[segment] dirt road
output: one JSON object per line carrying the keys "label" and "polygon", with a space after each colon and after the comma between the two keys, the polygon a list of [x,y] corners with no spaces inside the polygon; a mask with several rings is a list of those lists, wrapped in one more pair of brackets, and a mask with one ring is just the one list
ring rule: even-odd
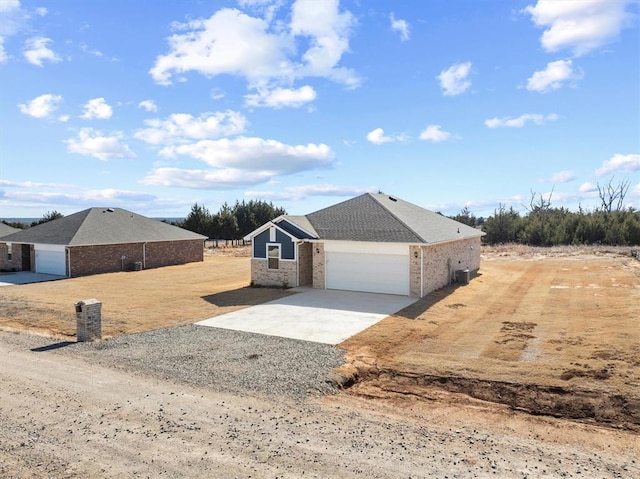
{"label": "dirt road", "polygon": [[485,403],[450,397],[428,403],[398,404],[388,401],[371,401],[344,393],[296,402],[284,398],[243,394],[233,395],[182,386],[171,378],[159,378],[93,365],[77,357],[30,351],[28,337],[0,334],[0,478],[152,477],[281,478],[307,477],[384,478],[411,477],[614,477],[631,478],[640,475],[638,435],[552,419],[535,418]]}

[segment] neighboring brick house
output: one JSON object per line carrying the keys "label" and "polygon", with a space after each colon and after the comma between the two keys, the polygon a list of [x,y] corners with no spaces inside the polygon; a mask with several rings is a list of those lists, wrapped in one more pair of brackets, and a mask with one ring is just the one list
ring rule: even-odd
{"label": "neighboring brick house", "polygon": [[[19,270],[16,254],[20,255],[20,251],[14,251],[12,245],[0,242],[0,258],[4,258],[4,261],[0,261],[0,271],[15,271]],[[12,227],[4,223],[0,222],[0,240],[1,242],[3,237],[13,233],[21,231],[20,229]]]}
{"label": "neighboring brick house", "polygon": [[421,297],[458,279],[466,280],[479,269],[481,237],[485,234],[478,230],[392,196],[368,193],[304,216],[281,216],[265,224],[244,238],[252,241],[251,279],[253,284],[276,286],[311,286],[315,288],[348,290],[405,295]]}
{"label": "neighboring brick house", "polygon": [[[71,277],[136,269],[145,269],[200,261],[204,260],[204,241],[206,237],[178,227],[142,216],[120,208],[91,208],[86,210],[19,231],[0,238],[0,270],[22,270]],[[11,255],[6,253],[10,247]]]}

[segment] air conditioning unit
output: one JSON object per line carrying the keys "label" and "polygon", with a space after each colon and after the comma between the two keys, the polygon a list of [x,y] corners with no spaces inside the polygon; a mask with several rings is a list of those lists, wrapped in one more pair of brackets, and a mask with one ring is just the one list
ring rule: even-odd
{"label": "air conditioning unit", "polygon": [[138,261],[133,263],[133,271],[141,271],[142,269],[142,262]]}

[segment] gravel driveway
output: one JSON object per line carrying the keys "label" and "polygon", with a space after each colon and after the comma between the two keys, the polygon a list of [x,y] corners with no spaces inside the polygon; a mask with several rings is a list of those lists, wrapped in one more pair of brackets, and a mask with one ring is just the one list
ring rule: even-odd
{"label": "gravel driveway", "polygon": [[183,327],[168,328],[136,334],[126,335],[94,343],[84,343],[52,344],[51,339],[31,337],[40,344],[30,347],[42,354],[61,354],[79,356],[100,365],[174,381],[196,387],[204,387],[210,390],[240,394],[249,393],[286,396],[299,399],[312,394],[332,393],[336,387],[326,379],[333,369],[343,364],[345,355],[342,350],[330,345],[223,329],[192,325]]}

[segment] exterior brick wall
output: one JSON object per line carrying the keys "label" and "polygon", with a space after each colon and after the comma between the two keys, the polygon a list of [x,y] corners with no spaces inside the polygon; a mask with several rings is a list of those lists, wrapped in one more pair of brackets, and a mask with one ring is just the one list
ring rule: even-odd
{"label": "exterior brick wall", "polygon": [[197,239],[196,240],[165,242],[155,242],[146,244],[146,269],[158,267],[204,261],[204,244],[203,240]]}
{"label": "exterior brick wall", "polygon": [[[481,238],[471,238],[469,239],[447,243],[421,247],[423,250],[423,266],[424,270],[423,283],[423,294],[425,295],[442,287],[445,286],[455,279],[455,271],[467,269],[473,272],[477,271],[480,267],[480,252]],[[412,289],[411,293],[413,296],[414,292]],[[417,294],[419,297],[419,290]]]}
{"label": "exterior brick wall", "polygon": [[[199,261],[204,261],[204,246],[202,240],[190,240],[188,241],[160,242],[156,243],[132,243],[109,245],[78,246],[69,248],[71,268],[71,276],[75,277],[110,272],[127,271],[132,269],[133,262],[142,262],[146,269]],[[146,253],[146,262],[144,257]]]}
{"label": "exterior brick wall", "polygon": [[28,248],[30,246],[20,244],[12,243],[12,253],[10,261],[8,258],[8,245],[5,243],[0,243],[0,270],[5,271],[22,271],[22,247]]}
{"label": "exterior brick wall", "polygon": [[289,287],[293,287],[297,286],[297,265],[296,261],[291,261],[279,260],[279,270],[271,270],[267,269],[267,259],[251,258],[251,278],[252,284],[264,286]]}
{"label": "exterior brick wall", "polygon": [[313,271],[312,258],[313,260],[312,244],[308,243],[300,243],[298,249],[298,271],[299,282],[298,286],[311,286],[313,283]]}
{"label": "exterior brick wall", "polygon": [[410,277],[409,282],[409,295],[412,297],[420,297],[421,291],[421,255],[420,250],[423,249],[419,246],[410,246],[409,259],[409,273]]}
{"label": "exterior brick wall", "polygon": [[324,243],[312,243],[312,253],[313,257],[312,262],[312,284],[314,288],[325,289],[325,258]]}

